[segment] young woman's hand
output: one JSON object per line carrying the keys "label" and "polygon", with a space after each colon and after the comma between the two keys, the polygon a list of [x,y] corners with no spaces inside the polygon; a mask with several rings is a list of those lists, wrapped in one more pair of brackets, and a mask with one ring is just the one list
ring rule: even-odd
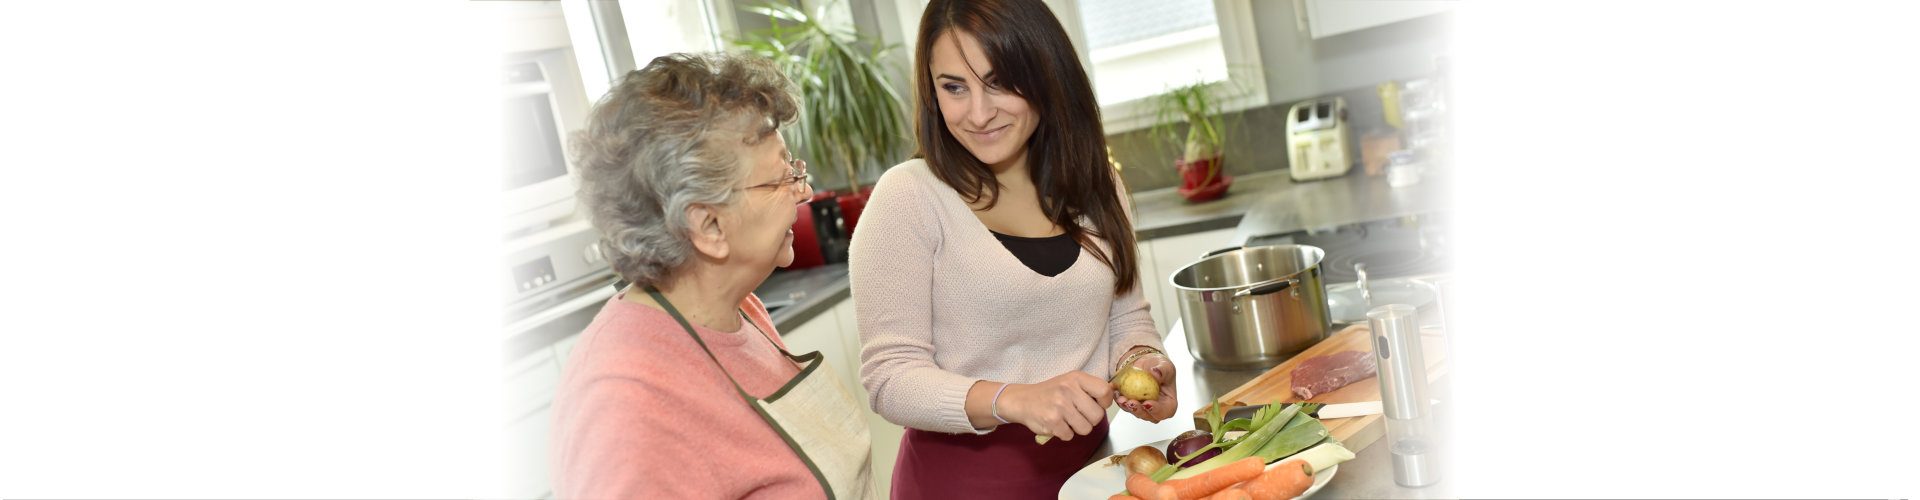
{"label": "young woman's hand", "polygon": [[1109,388],[1110,394],[1121,409],[1143,420],[1156,423],[1174,415],[1177,410],[1177,398],[1175,386],[1176,367],[1164,354],[1150,353],[1137,358],[1132,366],[1151,374],[1159,383],[1159,397],[1150,401],[1137,401],[1124,396],[1116,389]]}
{"label": "young woman's hand", "polygon": [[1010,422],[1022,424],[1037,435],[1051,435],[1069,442],[1073,437],[1090,433],[1106,415],[1105,408],[1112,403],[1113,393],[1108,382],[1085,372],[1071,371],[1036,384],[1013,384],[1005,388],[997,403],[998,415]]}

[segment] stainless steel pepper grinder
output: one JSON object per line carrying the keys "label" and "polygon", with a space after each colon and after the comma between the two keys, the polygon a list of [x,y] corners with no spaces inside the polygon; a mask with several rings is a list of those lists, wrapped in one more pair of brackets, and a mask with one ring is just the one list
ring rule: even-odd
{"label": "stainless steel pepper grinder", "polygon": [[1432,413],[1429,396],[1427,375],[1421,343],[1417,308],[1402,304],[1390,304],[1373,308],[1367,313],[1380,380],[1383,413],[1387,420],[1388,441],[1395,482],[1403,487],[1416,488],[1432,485],[1439,481]]}

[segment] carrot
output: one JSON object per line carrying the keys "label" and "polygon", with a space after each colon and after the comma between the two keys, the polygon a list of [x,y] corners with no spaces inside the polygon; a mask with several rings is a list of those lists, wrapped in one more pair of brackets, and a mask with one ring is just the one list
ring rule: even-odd
{"label": "carrot", "polygon": [[1250,456],[1189,478],[1169,480],[1161,484],[1173,486],[1180,499],[1200,499],[1241,482],[1258,477],[1265,469],[1265,461],[1258,457]]}
{"label": "carrot", "polygon": [[1174,494],[1173,490],[1163,484],[1155,483],[1149,476],[1142,474],[1130,474],[1126,481],[1127,493],[1142,500],[1179,500]]}
{"label": "carrot", "polygon": [[1146,475],[1142,474],[1129,474],[1125,481],[1126,493],[1144,499],[1153,500],[1157,500],[1154,493],[1159,485]]}
{"label": "carrot", "polygon": [[1248,481],[1244,487],[1253,500],[1288,500],[1298,496],[1312,486],[1314,481],[1309,472],[1311,466],[1302,460],[1294,459],[1283,462],[1252,480]]}
{"label": "carrot", "polygon": [[1252,500],[1252,497],[1242,487],[1243,483],[1227,488],[1216,493],[1209,498],[1209,500]]}
{"label": "carrot", "polygon": [[1110,496],[1108,500],[1143,500],[1138,497],[1130,495],[1124,494],[1117,494]]}

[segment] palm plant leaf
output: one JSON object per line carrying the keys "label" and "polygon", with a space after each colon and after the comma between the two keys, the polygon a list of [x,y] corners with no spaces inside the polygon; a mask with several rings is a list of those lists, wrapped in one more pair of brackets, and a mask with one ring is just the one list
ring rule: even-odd
{"label": "palm plant leaf", "polygon": [[[905,103],[892,85],[885,69],[890,63],[889,51],[894,45],[882,45],[848,29],[824,26],[818,21],[826,6],[812,15],[786,4],[770,3],[745,9],[769,17],[771,27],[748,33],[733,44],[777,62],[783,71],[798,84],[803,102],[799,121],[788,130],[789,143],[811,162],[840,171],[847,177],[849,188],[858,189],[858,170],[868,166],[885,166],[905,149]],[[860,50],[861,42],[872,46],[872,50]]]}

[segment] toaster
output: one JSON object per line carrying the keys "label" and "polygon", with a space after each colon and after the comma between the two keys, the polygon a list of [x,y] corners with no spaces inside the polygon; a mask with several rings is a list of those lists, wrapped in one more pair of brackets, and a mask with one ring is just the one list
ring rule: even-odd
{"label": "toaster", "polygon": [[1287,140],[1290,177],[1296,181],[1319,179],[1343,175],[1350,169],[1354,158],[1349,153],[1350,138],[1347,108],[1343,98],[1334,98],[1310,100],[1293,105],[1288,114]]}

